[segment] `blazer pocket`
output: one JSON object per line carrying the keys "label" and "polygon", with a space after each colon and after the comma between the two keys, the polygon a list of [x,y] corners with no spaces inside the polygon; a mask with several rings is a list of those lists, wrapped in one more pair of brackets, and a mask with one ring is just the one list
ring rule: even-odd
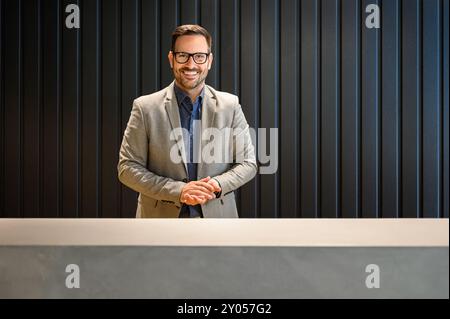
{"label": "blazer pocket", "polygon": [[226,202],[231,201],[234,199],[234,191],[231,191],[227,193],[221,198],[220,197],[220,202],[223,206]]}
{"label": "blazer pocket", "polygon": [[139,204],[148,208],[154,207],[155,209],[158,205],[158,203],[159,201],[155,199],[150,197],[144,196],[141,195],[138,201]]}

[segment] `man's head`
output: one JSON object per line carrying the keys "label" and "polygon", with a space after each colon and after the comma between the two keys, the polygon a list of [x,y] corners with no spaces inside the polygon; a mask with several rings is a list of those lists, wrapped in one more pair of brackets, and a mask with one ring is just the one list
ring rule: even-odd
{"label": "man's head", "polygon": [[213,56],[211,52],[211,46],[212,40],[210,35],[206,29],[198,25],[183,25],[176,28],[172,34],[172,48],[168,55],[169,62],[173,71],[176,82],[179,87],[186,91],[191,91],[197,89],[201,89],[211,66],[213,60]]}

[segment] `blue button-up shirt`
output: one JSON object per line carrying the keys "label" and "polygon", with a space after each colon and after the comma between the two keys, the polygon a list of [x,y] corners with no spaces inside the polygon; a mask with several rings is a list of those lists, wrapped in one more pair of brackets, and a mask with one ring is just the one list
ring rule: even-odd
{"label": "blue button-up shirt", "polygon": [[[194,120],[201,121],[201,113],[202,103],[204,96],[204,90],[203,88],[200,94],[193,103],[190,97],[175,84],[174,88],[179,108],[180,119],[182,128],[189,132],[189,136],[183,136],[185,144],[185,148],[186,152],[189,151],[186,155],[189,181],[197,180],[197,161],[194,162],[194,142],[198,143],[201,141],[194,141],[194,128],[193,126]],[[180,214],[180,217],[197,217],[202,215],[201,205],[190,206],[190,205],[183,204]]]}

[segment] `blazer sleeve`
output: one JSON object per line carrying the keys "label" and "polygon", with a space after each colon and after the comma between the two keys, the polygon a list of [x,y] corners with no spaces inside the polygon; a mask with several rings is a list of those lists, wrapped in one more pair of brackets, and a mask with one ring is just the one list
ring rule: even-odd
{"label": "blazer sleeve", "polygon": [[131,113],[123,138],[119,154],[118,171],[118,177],[121,182],[128,187],[140,193],[158,200],[166,200],[181,205],[180,200],[181,192],[186,183],[174,180],[170,178],[158,175],[148,170],[146,166],[148,153],[148,139],[145,120],[141,107],[135,99]]}
{"label": "blazer sleeve", "polygon": [[237,189],[252,179],[253,179],[257,172],[257,165],[254,148],[249,130],[249,126],[242,110],[241,105],[237,101],[237,106],[234,111],[232,126],[233,130],[235,130],[239,133],[233,136],[233,166],[227,171],[214,177],[219,183],[222,190],[219,198],[220,198]]}

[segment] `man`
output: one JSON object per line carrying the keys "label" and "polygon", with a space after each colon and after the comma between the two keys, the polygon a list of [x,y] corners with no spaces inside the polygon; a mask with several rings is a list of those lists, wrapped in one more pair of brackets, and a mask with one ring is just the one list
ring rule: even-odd
{"label": "man", "polygon": [[[159,218],[175,217],[190,218],[198,217],[211,218],[236,218],[238,215],[233,191],[249,181],[256,175],[257,167],[254,151],[247,123],[237,97],[228,93],[218,91],[204,83],[213,61],[211,50],[211,37],[207,30],[197,25],[184,25],[176,28],[172,35],[172,47],[167,56],[175,79],[169,86],[158,92],[137,98],[134,102],[128,124],[124,134],[119,156],[118,171],[119,181],[139,193],[136,218],[154,217]],[[198,156],[209,140],[195,133],[199,128],[203,133],[212,128],[223,130],[228,128],[239,133],[224,135],[227,143],[232,146],[232,160],[218,162],[204,161],[201,155],[198,162]],[[174,154],[181,156],[179,161]],[[182,135],[177,134],[181,129]],[[238,143],[243,147],[236,147]]]}

